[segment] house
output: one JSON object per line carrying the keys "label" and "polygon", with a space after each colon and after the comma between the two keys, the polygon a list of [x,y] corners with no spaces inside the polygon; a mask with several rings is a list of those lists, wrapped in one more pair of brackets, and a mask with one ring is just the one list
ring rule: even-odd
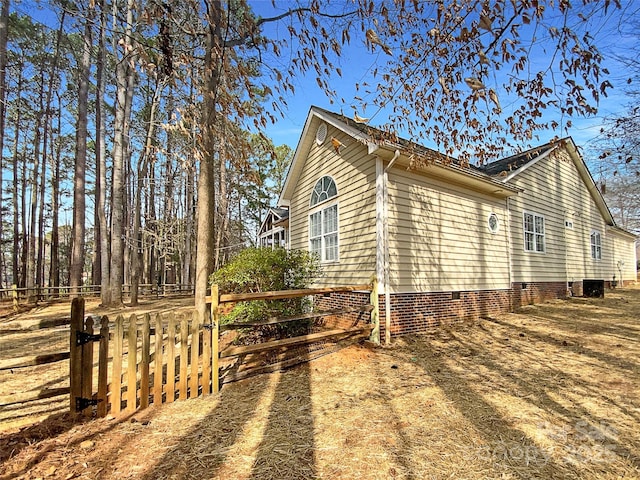
{"label": "house", "polygon": [[[353,285],[367,283],[375,276],[379,285],[382,333],[389,339],[391,335],[422,332],[437,324],[507,312],[524,304],[576,295],[614,281],[619,285],[636,279],[635,236],[618,227],[570,137],[481,167],[465,167],[435,151],[400,140],[384,140],[380,130],[314,106],[309,113],[279,200],[279,206],[288,210],[289,248],[311,250],[319,256],[325,273],[318,285]],[[328,306],[357,303],[363,293],[355,292],[319,299]]]}
{"label": "house", "polygon": [[284,208],[269,208],[269,209],[260,227],[258,234],[258,245],[261,247],[269,247],[273,248],[280,247],[287,248],[288,244],[288,209]]}

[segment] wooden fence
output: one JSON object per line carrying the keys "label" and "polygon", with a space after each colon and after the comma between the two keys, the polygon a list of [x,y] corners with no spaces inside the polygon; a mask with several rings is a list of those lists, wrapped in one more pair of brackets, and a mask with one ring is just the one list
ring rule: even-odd
{"label": "wooden fence", "polygon": [[[23,356],[6,357],[0,358],[0,372],[7,372],[32,367],[52,364],[70,359],[70,350],[59,347],[59,351],[52,351],[45,353],[34,354]],[[6,395],[0,396],[0,407],[6,407],[12,405],[29,403],[44,399],[47,399],[69,395],[70,390],[68,386],[61,386],[53,387],[44,385],[40,387],[32,382],[28,382],[25,386],[25,391],[18,393],[13,393]],[[29,330],[50,330],[61,325],[68,323],[68,319],[61,321],[50,321],[26,330],[15,330],[11,324],[9,329],[3,331],[3,333],[25,332]],[[59,369],[64,371],[64,365],[58,367],[52,366],[52,368]],[[4,341],[10,341],[8,336],[3,338]]]}
{"label": "wooden fence", "polygon": [[[200,319],[196,312],[188,315],[164,314],[124,317],[119,315],[112,324],[106,316],[96,319],[84,316],[84,300],[80,298],[73,299],[70,342],[70,409],[91,416],[95,405],[98,416],[135,411],[156,404],[191,398],[219,391],[221,382],[228,382],[255,374],[284,368],[309,359],[307,355],[297,359],[278,359],[270,364],[232,371],[221,368],[221,364],[231,358],[242,361],[245,357],[264,352],[283,351],[331,339],[339,342],[348,339],[367,337],[378,331],[377,324],[378,318],[377,283],[365,285],[243,294],[220,294],[217,285],[212,285],[211,296],[206,298],[210,306],[210,318]],[[260,322],[220,325],[220,306],[244,301],[271,300],[319,295],[352,291],[371,291],[367,303],[362,306],[282,318],[270,318]],[[335,328],[296,337],[243,346],[228,345],[220,352],[220,330],[259,327],[298,320],[334,316],[353,312],[366,314],[366,322],[346,328]]]}
{"label": "wooden fence", "polygon": [[[84,297],[99,297],[101,293],[101,285],[85,285],[81,286],[79,291],[72,291],[72,288],[68,286],[54,287],[36,287],[32,288],[18,287],[12,284],[11,288],[4,288],[0,289],[0,301],[7,302],[13,302],[15,308],[24,303],[46,301],[58,299],[68,300],[72,296],[78,295]],[[180,295],[193,295],[194,291],[194,285],[170,284],[139,284],[139,297],[149,296],[158,297]],[[122,293],[124,297],[130,296],[131,290],[131,285],[127,284],[122,286]]]}

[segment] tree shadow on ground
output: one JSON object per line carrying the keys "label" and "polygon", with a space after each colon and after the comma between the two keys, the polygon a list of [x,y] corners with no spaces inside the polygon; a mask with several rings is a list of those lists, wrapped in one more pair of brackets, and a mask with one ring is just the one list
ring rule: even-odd
{"label": "tree shadow on ground", "polygon": [[563,465],[556,463],[545,450],[541,449],[525,432],[515,427],[489,402],[475,391],[474,385],[470,384],[464,376],[460,375],[438,356],[427,358],[420,358],[417,363],[427,372],[449,400],[453,401],[453,406],[467,419],[485,440],[485,445],[461,445],[458,453],[461,462],[490,462],[497,475],[514,475],[518,478],[531,478],[532,465],[544,479],[566,478],[566,471]]}
{"label": "tree shadow on ground", "polygon": [[[617,408],[624,414],[638,421],[638,415],[617,402],[603,391],[600,385],[595,385],[586,380],[574,377],[566,371],[546,365],[549,371],[543,378],[526,369],[515,369],[508,364],[501,363],[496,359],[492,361],[488,355],[476,356],[476,363],[481,364],[491,371],[517,385],[528,402],[547,412],[551,412],[572,426],[585,430],[589,430],[594,438],[589,438],[587,434],[583,440],[597,440],[600,445],[606,445],[610,453],[615,453],[625,458],[640,470],[640,456],[625,446],[634,443],[631,439],[617,431],[608,416],[599,415],[574,401],[569,408],[549,395],[549,388],[560,394],[581,391],[588,393]],[[569,354],[574,356],[577,363],[583,355],[598,362],[602,371],[612,375],[616,373],[626,375],[620,369],[629,370],[630,374],[638,371],[638,365],[578,344],[575,348],[570,347]],[[544,334],[499,320],[491,320],[505,328],[511,338],[516,338],[524,330],[528,339],[538,343],[547,343],[560,354],[565,346],[552,335]],[[474,341],[463,335],[453,334],[453,340],[467,347],[477,347]],[[504,389],[505,394],[513,394],[505,385],[499,385],[495,388]],[[564,386],[558,385],[557,379],[567,379]],[[526,357],[526,352],[517,352],[521,356]],[[537,359],[529,358],[533,362]]]}
{"label": "tree shadow on ground", "polygon": [[[31,469],[50,454],[60,448],[57,439],[80,425],[90,422],[91,418],[68,412],[52,415],[43,421],[22,429],[18,432],[0,436],[0,465],[6,466],[7,461],[19,455],[21,451],[35,445],[35,451],[27,457],[26,461],[19,462],[19,469],[14,468],[0,472],[0,480],[8,480],[16,478],[32,478]],[[89,435],[80,437],[71,442],[65,441],[66,448],[75,448],[83,441],[99,437],[115,427],[118,423],[103,424]],[[121,417],[121,421],[127,420],[129,416]]]}
{"label": "tree shadow on ground", "polygon": [[[316,478],[316,471],[314,461],[314,429],[311,399],[311,386],[308,363],[304,363],[283,375],[275,374],[252,377],[234,385],[222,388],[218,405],[186,434],[181,436],[177,445],[168,450],[142,478],[149,480],[156,480],[164,478],[180,478],[192,480],[202,480],[214,478],[226,478],[225,469],[247,472],[248,478],[278,478],[301,479]],[[233,461],[233,466],[224,464]]]}
{"label": "tree shadow on ground", "polygon": [[250,478],[256,479],[265,478],[310,479],[316,478],[317,474],[314,459],[315,448],[314,433],[314,417],[311,399],[310,363],[306,362],[281,376],[273,397],[270,411],[260,444],[257,450]]}

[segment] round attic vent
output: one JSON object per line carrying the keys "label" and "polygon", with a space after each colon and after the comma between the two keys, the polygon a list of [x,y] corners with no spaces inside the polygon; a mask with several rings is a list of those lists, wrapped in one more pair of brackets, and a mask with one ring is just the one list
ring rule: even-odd
{"label": "round attic vent", "polygon": [[327,134],[327,125],[323,122],[318,128],[316,134],[316,143],[319,145],[323,144],[326,138]]}

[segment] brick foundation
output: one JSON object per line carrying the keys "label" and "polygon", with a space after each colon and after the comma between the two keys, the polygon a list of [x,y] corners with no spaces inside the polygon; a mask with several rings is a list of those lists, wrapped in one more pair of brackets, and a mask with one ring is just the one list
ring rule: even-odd
{"label": "brick foundation", "polygon": [[[513,283],[511,289],[451,292],[434,292],[391,294],[391,335],[395,336],[427,332],[436,327],[477,320],[483,317],[496,315],[514,310],[523,305],[538,303],[557,298],[566,298],[568,294],[566,282],[533,282],[521,283]],[[314,304],[319,310],[326,310],[360,306],[369,303],[369,292],[344,292],[315,297]],[[326,325],[335,328],[347,328],[359,322],[369,322],[370,314],[366,312],[326,317]],[[380,313],[380,337],[385,338],[385,295],[379,295]],[[582,295],[582,282],[573,282],[573,296]]]}
{"label": "brick foundation", "polygon": [[561,298],[565,298],[568,296],[582,296],[582,282],[573,282],[571,289],[574,293],[569,293],[567,287],[567,283],[563,281],[561,282],[518,282],[512,283],[513,301],[512,305],[514,309],[524,305],[539,303],[549,300]]}
{"label": "brick foundation", "polygon": [[[477,291],[391,294],[390,298],[391,304],[391,336],[426,332],[436,327],[458,323],[471,320],[476,320],[484,316],[490,316],[509,311],[511,307],[509,290],[495,290],[491,291]],[[381,319],[381,337],[385,335],[384,315],[385,295],[380,295]]]}
{"label": "brick foundation", "polygon": [[[370,296],[369,292],[342,292],[333,294],[314,296],[314,306],[319,310],[333,310],[352,307],[359,307],[370,303]],[[371,315],[370,312],[354,312],[346,314],[327,316],[324,319],[325,325],[330,328],[347,328],[352,327],[359,323],[362,324],[370,322]]]}

